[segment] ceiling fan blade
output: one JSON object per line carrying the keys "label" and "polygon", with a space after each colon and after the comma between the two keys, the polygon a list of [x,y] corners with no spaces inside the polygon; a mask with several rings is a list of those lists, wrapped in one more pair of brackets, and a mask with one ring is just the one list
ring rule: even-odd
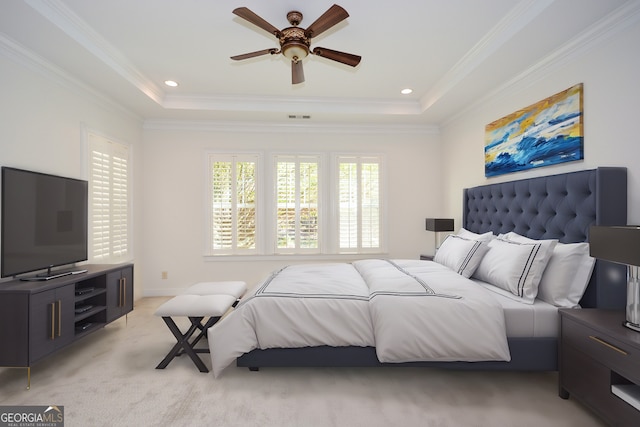
{"label": "ceiling fan blade", "polygon": [[234,9],[232,13],[263,29],[277,37],[281,34],[280,30],[247,8],[245,7],[240,7],[235,9]]}
{"label": "ceiling fan blade", "polygon": [[318,47],[313,49],[312,54],[319,56],[345,64],[354,67],[358,65],[361,60],[361,56],[351,54],[329,49],[320,47]]}
{"label": "ceiling fan blade", "polygon": [[267,54],[272,54],[272,55],[277,53],[277,49],[273,48],[269,48],[271,49],[266,49],[258,51],[248,53],[234,56],[231,57],[231,59],[236,60],[242,60],[251,58]]}
{"label": "ceiling fan blade", "polygon": [[302,61],[291,61],[292,65],[292,84],[297,84],[302,83],[305,81],[303,68]]}
{"label": "ceiling fan blade", "polygon": [[310,38],[315,37],[347,18],[349,15],[345,9],[338,5],[334,4],[305,30],[305,35]]}

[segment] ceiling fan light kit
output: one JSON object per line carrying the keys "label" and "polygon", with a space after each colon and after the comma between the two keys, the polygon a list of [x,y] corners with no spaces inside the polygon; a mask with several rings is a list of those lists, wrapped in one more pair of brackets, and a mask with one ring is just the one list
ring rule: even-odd
{"label": "ceiling fan light kit", "polygon": [[303,18],[302,12],[291,11],[286,15],[291,26],[280,30],[275,27],[246,7],[236,8],[233,13],[264,30],[274,35],[279,41],[280,49],[271,48],[230,57],[234,60],[243,60],[267,54],[273,55],[281,53],[292,63],[292,84],[298,84],[304,82],[304,75],[302,60],[307,57],[309,53],[354,67],[358,65],[361,60],[360,56],[324,48],[318,47],[310,50],[311,38],[317,36],[347,18],[349,14],[341,7],[334,4],[306,29],[298,27]]}

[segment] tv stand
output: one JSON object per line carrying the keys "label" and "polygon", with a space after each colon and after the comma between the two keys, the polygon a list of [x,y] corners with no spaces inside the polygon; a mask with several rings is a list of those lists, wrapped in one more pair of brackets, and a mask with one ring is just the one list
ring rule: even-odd
{"label": "tv stand", "polygon": [[19,278],[22,281],[46,281],[66,276],[71,274],[73,273],[69,271],[67,272],[62,272],[50,274],[46,274],[44,273],[39,275]]}
{"label": "tv stand", "polygon": [[46,281],[62,277],[69,275],[73,275],[85,273],[89,270],[85,269],[71,270],[51,270],[51,268],[48,268],[46,273],[42,273],[31,276],[21,277],[20,280],[23,281]]}
{"label": "tv stand", "polygon": [[44,280],[28,280],[18,279],[0,284],[0,367],[20,367],[27,368],[27,389],[30,388],[31,367],[36,363],[132,311],[133,307],[133,264],[120,264],[118,265],[83,265],[77,275],[68,270],[61,276]]}

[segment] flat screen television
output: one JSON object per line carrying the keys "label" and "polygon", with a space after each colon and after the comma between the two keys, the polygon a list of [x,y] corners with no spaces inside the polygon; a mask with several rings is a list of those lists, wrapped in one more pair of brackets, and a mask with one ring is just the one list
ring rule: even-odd
{"label": "flat screen television", "polygon": [[71,272],[56,272],[53,268],[87,260],[88,246],[88,181],[7,167],[1,167],[1,241],[0,246],[1,276],[6,277],[45,270],[47,271],[25,279],[44,280],[66,274]]}

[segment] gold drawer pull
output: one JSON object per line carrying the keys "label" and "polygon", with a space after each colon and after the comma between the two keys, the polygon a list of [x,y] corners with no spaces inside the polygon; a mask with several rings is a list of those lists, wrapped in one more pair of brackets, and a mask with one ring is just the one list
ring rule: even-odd
{"label": "gold drawer pull", "polygon": [[58,307],[58,331],[57,336],[60,337],[61,335],[61,330],[62,318],[61,314],[62,310],[61,305],[61,300],[59,300],[57,301]]}
{"label": "gold drawer pull", "polygon": [[594,336],[589,336],[589,338],[603,345],[624,355],[627,355],[628,353],[620,349],[615,346],[610,344],[603,340]]}
{"label": "gold drawer pull", "polygon": [[50,304],[51,308],[51,332],[50,339],[53,340],[55,339],[55,311],[56,313],[55,306],[55,302]]}

